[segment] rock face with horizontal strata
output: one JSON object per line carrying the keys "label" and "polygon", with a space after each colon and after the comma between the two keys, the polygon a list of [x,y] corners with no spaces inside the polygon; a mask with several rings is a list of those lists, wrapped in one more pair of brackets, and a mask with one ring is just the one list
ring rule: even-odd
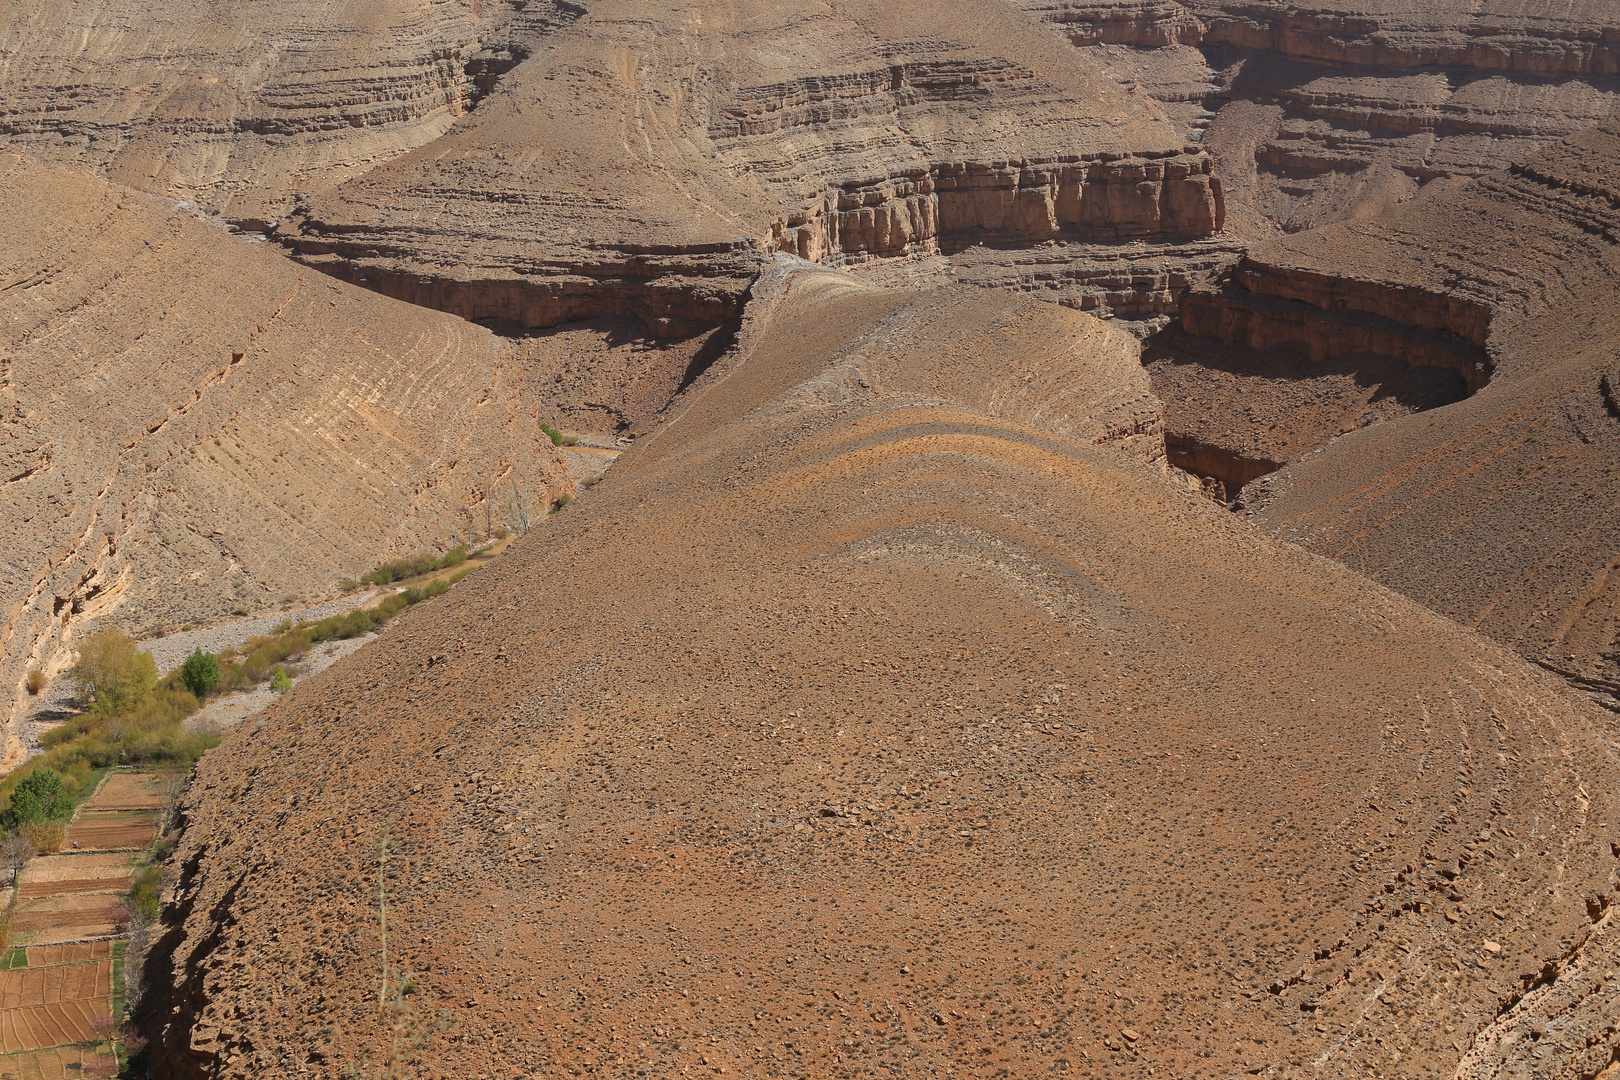
{"label": "rock face with horizontal strata", "polygon": [[378,0],[338,5],[291,0],[268,4],[212,3],[202,0],[151,5],[143,0],[53,0],[44,4],[8,5],[0,14],[0,144],[28,155],[100,173],[125,185],[192,201],[209,211],[266,227],[292,210],[298,197],[359,173],[441,135],[495,87],[502,72],[542,48],[548,34],[578,16],[579,8],[563,0],[468,4],[451,0]]}
{"label": "rock face with horizontal strata", "polygon": [[329,591],[391,553],[410,554],[507,517],[513,497],[531,503],[533,515],[572,485],[552,445],[534,426],[535,397],[523,365],[508,362],[506,344],[481,328],[339,283],[129,189],[0,154],[0,177],[9,196],[0,212],[0,464],[0,591],[6,615],[0,626],[0,705],[9,716],[30,666],[53,672],[70,663],[73,643],[87,624],[111,622],[144,637],[163,627],[226,618],[234,610],[277,610],[284,595]]}
{"label": "rock face with horizontal strata", "polygon": [[1017,0],[1025,8],[1108,67],[1122,83],[1156,99],[1192,133],[1204,132],[1230,199],[1233,226],[1254,238],[1279,229],[1290,232],[1381,210],[1435,178],[1479,176],[1582,127],[1602,121],[1620,102],[1620,12],[1599,0],[1560,5],[1514,0],[1486,5],[1322,0],[1304,5],[1270,0]]}
{"label": "rock face with horizontal strata", "polygon": [[764,256],[777,249],[835,266],[892,255],[928,255],[976,245],[1019,247],[1055,242],[1196,239],[1222,228],[1222,195],[1206,154],[1189,147],[1152,101],[1133,99],[1070,51],[1045,48],[1038,24],[995,3],[955,0],[939,5],[851,2],[812,10],[748,2],[722,15],[677,8],[651,16],[635,3],[604,2],[550,39],[550,49],[510,71],[501,90],[442,140],[317,197],[277,235],[307,263],[354,281],[473,316],[496,315],[539,326],[599,314],[635,315],[652,333],[681,334],[736,312]]}

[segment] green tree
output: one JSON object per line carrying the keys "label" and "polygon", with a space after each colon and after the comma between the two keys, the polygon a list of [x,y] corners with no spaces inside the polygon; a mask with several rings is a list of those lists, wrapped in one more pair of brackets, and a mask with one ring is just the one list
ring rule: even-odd
{"label": "green tree", "polygon": [[63,788],[61,778],[53,770],[37,768],[19,782],[13,791],[9,806],[3,815],[5,827],[12,830],[47,820],[64,820],[72,814],[73,801]]}
{"label": "green tree", "polygon": [[216,655],[205,653],[198,647],[181,666],[181,679],[194,696],[201,700],[220,682],[221,672]]}
{"label": "green tree", "polygon": [[292,688],[293,684],[291,679],[284,669],[278,669],[270,682],[270,687],[273,692],[278,695],[284,694]]}
{"label": "green tree", "polygon": [[137,651],[133,641],[116,628],[107,628],[89,636],[79,645],[79,659],[72,672],[79,682],[95,694],[94,712],[101,715],[123,712],[133,708],[143,700],[157,682],[156,665],[149,653]]}

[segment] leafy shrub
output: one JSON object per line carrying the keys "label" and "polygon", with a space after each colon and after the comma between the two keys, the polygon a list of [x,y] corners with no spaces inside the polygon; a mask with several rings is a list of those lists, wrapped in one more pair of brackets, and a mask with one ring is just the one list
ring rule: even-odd
{"label": "leafy shrub", "polygon": [[8,807],[0,816],[0,820],[10,831],[49,820],[63,820],[71,815],[75,801],[63,786],[62,778],[49,768],[36,768],[18,782],[12,791]]}
{"label": "leafy shrub", "polygon": [[32,696],[38,696],[45,688],[48,681],[43,671],[38,668],[31,668],[26,675],[26,686],[28,693]]}
{"label": "leafy shrub", "polygon": [[553,511],[556,512],[563,509],[573,501],[572,494],[564,493],[557,498]]}
{"label": "leafy shrub", "polygon": [[161,903],[159,897],[161,882],[161,868],[156,865],[148,865],[141,868],[132,879],[130,888],[124,897],[125,904],[136,919],[149,923],[157,921],[161,915]]}
{"label": "leafy shrub", "polygon": [[132,708],[150,692],[157,682],[156,666],[149,653],[138,652],[133,641],[117,628],[107,628],[89,636],[80,644],[78,661],[72,674],[95,694],[94,711],[106,715]]}
{"label": "leafy shrub", "polygon": [[270,681],[270,689],[277,695],[284,694],[292,688],[293,684],[292,680],[284,669],[278,669]]}
{"label": "leafy shrub", "polygon": [[180,668],[181,680],[195,697],[201,700],[220,682],[221,674],[219,663],[216,656],[203,652],[199,647],[189,656]]}
{"label": "leafy shrub", "polygon": [[540,431],[548,437],[554,446],[562,446],[564,437],[559,430],[546,423],[542,422],[539,426]]}

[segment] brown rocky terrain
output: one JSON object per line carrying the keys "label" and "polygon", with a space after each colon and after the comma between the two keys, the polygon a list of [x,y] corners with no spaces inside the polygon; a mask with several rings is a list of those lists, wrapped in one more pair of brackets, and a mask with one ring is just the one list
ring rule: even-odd
{"label": "brown rocky terrain", "polygon": [[[1157,417],[1130,339],[1077,313],[992,292],[878,290],[836,273],[789,263],[757,285],[736,353],[710,371],[604,483],[441,602],[412,612],[361,653],[315,677],[203,761],[186,798],[173,925],[149,972],[172,989],[144,1013],[157,1075],[184,1076],[573,1074],[640,1075],[1503,1075],[1591,1075],[1612,1060],[1609,916],[1620,827],[1608,717],[1508,651],[1297,546],[1266,538],[1142,460]],[[376,853],[387,836],[387,963],[381,967]],[[414,992],[379,1016],[380,981]]]}
{"label": "brown rocky terrain", "polygon": [[[1620,203],[1620,127],[1611,122],[1580,133],[1511,168],[1412,202],[1386,215],[1309,232],[1256,248],[1223,288],[1196,290],[1183,303],[1182,328],[1229,343],[1254,362],[1275,349],[1353,367],[1375,352],[1405,372],[1466,383],[1472,394],[1443,409],[1362,426],[1375,416],[1357,417],[1353,431],[1275,478],[1262,521],[1558,669],[1579,677],[1610,700],[1620,684],[1620,520],[1615,514],[1620,415],[1614,399],[1617,207]],[[1234,377],[1217,411],[1230,419],[1254,404],[1255,378]],[[1241,420],[1234,424],[1237,445],[1266,444],[1271,434]]]}
{"label": "brown rocky terrain", "polygon": [[0,175],[9,194],[0,218],[0,406],[4,414],[0,666],[8,709],[22,698],[24,672],[35,665],[51,671],[71,663],[71,641],[86,623],[111,620],[139,636],[328,590],[392,553],[409,554],[485,525],[492,488],[497,523],[504,523],[514,495],[542,506],[572,486],[560,459],[535,424],[542,400],[532,365],[514,362],[506,341],[479,327],[337,282],[155,199],[105,182],[0,154]]}
{"label": "brown rocky terrain", "polygon": [[[927,6],[846,0],[814,8],[757,3],[679,6],[653,11],[631,0],[604,0],[549,39],[549,48],[507,73],[500,92],[436,142],[317,195],[276,233],[305,263],[390,294],[473,318],[498,317],[536,328],[600,315],[634,317],[653,335],[680,336],[733,319],[764,257],[776,249],[833,266],[958,250],[1137,241],[1185,245],[1219,231],[1224,210],[1209,162],[1150,100],[1133,98],[1074,51],[1052,47],[1040,25],[997,3],[967,0]],[[1129,291],[1128,269],[1069,281],[1064,296]],[[1097,251],[1077,250],[1053,260],[1096,262]]]}
{"label": "brown rocky terrain", "polygon": [[[198,767],[137,1023],[154,1076],[1391,1076],[1611,1078],[1620,1074],[1612,905],[1620,855],[1614,727],[1620,708],[1620,386],[1615,247],[1620,224],[1620,10],[1606,0],[829,0],[817,4],[532,0],[247,4],[55,0],[0,10],[0,146],[10,199],[0,218],[0,391],[10,439],[0,509],[0,680],[63,667],[91,621],[147,631],[310,599],[379,559],[540,516],[587,466],[595,486],[492,564],[246,722]],[[538,431],[542,419],[589,435],[568,457]]]}
{"label": "brown rocky terrain", "polygon": [[1020,5],[1109,66],[1131,92],[1154,98],[1190,132],[1201,132],[1227,190],[1229,222],[1240,235],[1256,238],[1378,212],[1411,196],[1431,179],[1480,176],[1547,143],[1603,119],[1620,103],[1620,12],[1603,0],[1548,4],[1533,0],[1314,0],[1308,3],[1248,0],[1017,0]]}

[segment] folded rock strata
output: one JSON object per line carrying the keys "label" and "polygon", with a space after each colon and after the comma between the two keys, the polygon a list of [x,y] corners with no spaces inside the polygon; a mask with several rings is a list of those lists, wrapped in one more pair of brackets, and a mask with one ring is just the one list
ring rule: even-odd
{"label": "folded rock strata", "polygon": [[0,155],[7,200],[0,214],[0,483],[1,676],[6,714],[21,700],[27,668],[60,669],[85,624],[112,622],[138,635],[280,603],[288,595],[328,591],[392,553],[409,554],[508,515],[513,497],[541,507],[572,485],[552,445],[534,426],[537,397],[525,366],[509,361],[506,342],[478,327],[334,281],[155,199],[99,180]]}
{"label": "folded rock strata", "polygon": [[136,0],[52,0],[46,4],[10,5],[0,13],[0,141],[27,155],[98,172],[129,186],[192,201],[208,211],[264,229],[293,209],[300,194],[319,190],[439,136],[479,101],[518,60],[542,49],[549,33],[577,17],[580,8],[563,0],[467,4],[449,1],[380,0],[344,5],[285,0],[274,5],[185,2],[155,5]]}
{"label": "folded rock strata", "polygon": [[[151,957],[142,1025],[158,1075],[226,1078],[340,1074],[387,1062],[400,1044],[444,1076],[566,1071],[838,1074],[879,1061],[899,1075],[1126,1071],[1180,1076],[1295,1073],[1449,1075],[1612,967],[1611,911],[1620,811],[1602,714],[1505,649],[1296,546],[1267,539],[1183,488],[1135,451],[1158,417],[1130,338],[1076,312],[987,290],[879,290],[841,273],[778,262],[756,288],[733,353],[691,386],[660,430],[629,453],[611,478],[444,599],[412,610],[367,648],[308,680],[203,761],[185,797],[171,930]],[[1535,1052],[1559,1068],[1613,1053],[1613,1032]],[[377,1009],[379,991],[410,979],[409,1008]],[[386,902],[388,968],[379,967],[379,880]]]}

